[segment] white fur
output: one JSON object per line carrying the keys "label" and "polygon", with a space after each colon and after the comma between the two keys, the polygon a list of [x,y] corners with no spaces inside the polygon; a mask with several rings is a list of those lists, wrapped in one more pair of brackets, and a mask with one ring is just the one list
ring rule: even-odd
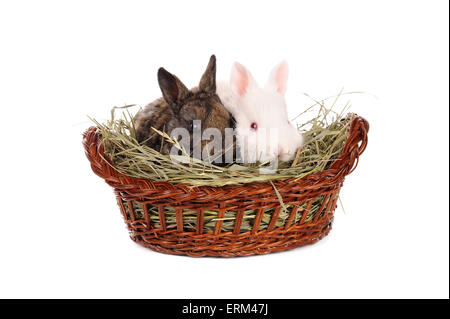
{"label": "white fur", "polygon": [[[245,163],[251,163],[257,161],[266,162],[278,158],[282,161],[288,161],[295,157],[297,149],[303,145],[303,138],[296,128],[289,122],[284,94],[286,90],[288,72],[287,63],[284,61],[273,69],[265,88],[260,88],[248,70],[237,62],[233,65],[230,82],[217,82],[217,93],[225,107],[230,111],[236,120],[237,141],[239,148],[248,150],[241,155]],[[277,140],[279,148],[271,147],[268,135],[271,129],[275,129],[278,133]],[[257,123],[258,128],[255,132],[250,127],[253,122]]]}

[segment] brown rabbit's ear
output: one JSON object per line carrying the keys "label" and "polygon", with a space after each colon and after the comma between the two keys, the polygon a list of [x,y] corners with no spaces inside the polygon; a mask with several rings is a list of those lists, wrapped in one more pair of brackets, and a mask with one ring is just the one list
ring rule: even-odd
{"label": "brown rabbit's ear", "polygon": [[163,95],[164,100],[170,105],[173,105],[187,97],[189,93],[189,91],[186,87],[178,78],[167,71],[163,68],[158,69],[158,79],[159,85]]}
{"label": "brown rabbit's ear", "polygon": [[200,81],[199,88],[202,91],[210,93],[215,93],[216,91],[216,59],[215,55],[211,55],[208,65]]}

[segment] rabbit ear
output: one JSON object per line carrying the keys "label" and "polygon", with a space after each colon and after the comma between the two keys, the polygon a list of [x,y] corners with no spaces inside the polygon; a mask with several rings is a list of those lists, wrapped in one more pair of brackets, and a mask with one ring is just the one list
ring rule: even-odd
{"label": "rabbit ear", "polygon": [[210,58],[208,65],[204,73],[201,78],[199,85],[199,89],[202,91],[210,93],[215,93],[216,91],[216,58],[213,54]]}
{"label": "rabbit ear", "polygon": [[165,101],[170,105],[175,104],[179,101],[183,99],[189,94],[189,90],[186,87],[178,78],[167,71],[163,68],[158,69],[158,79],[159,85],[163,95]]}
{"label": "rabbit ear", "polygon": [[286,91],[287,87],[288,71],[288,67],[287,62],[284,60],[279,64],[272,70],[270,75],[266,87],[278,92],[284,95]]}
{"label": "rabbit ear", "polygon": [[230,80],[230,84],[232,89],[238,96],[242,96],[247,92],[249,87],[255,83],[252,76],[250,73],[244,66],[237,62],[235,62],[232,68]]}

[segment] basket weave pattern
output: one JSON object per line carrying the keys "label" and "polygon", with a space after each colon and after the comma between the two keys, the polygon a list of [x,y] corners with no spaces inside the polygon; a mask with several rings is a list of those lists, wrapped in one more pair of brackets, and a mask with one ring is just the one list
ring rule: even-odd
{"label": "basket weave pattern", "polygon": [[[205,256],[216,256],[225,257],[244,256],[282,251],[316,242],[329,233],[338,196],[345,177],[356,168],[359,157],[364,151],[367,145],[368,122],[364,118],[357,116],[351,122],[349,135],[341,155],[324,171],[308,175],[299,180],[291,179],[269,183],[255,183],[217,187],[203,186],[195,187],[188,185],[129,177],[116,171],[105,154],[100,134],[95,127],[88,128],[83,135],[83,143],[86,155],[90,162],[92,170],[114,189],[119,206],[130,234],[131,239],[142,245],[158,252],[198,257]],[[215,222],[214,232],[205,232],[205,211],[216,211],[218,217],[208,223]],[[173,212],[177,223],[172,227],[167,225],[166,220],[169,211]],[[241,231],[243,224],[250,216],[251,231]],[[232,216],[232,231],[223,231],[223,225],[230,222],[229,216]],[[311,211],[312,203],[321,200],[320,209]],[[273,185],[281,196],[285,207],[282,206]],[[262,220],[269,210],[271,216],[269,220]],[[190,214],[188,220],[186,212]]]}

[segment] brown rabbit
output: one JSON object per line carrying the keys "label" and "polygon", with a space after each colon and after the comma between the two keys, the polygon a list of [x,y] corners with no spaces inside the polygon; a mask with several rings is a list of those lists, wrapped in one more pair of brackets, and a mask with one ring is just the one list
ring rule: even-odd
{"label": "brown rabbit", "polygon": [[[190,137],[190,153],[193,154],[194,143],[201,143],[201,151],[210,140],[197,141],[193,142],[193,132],[196,127],[193,123],[194,120],[201,120],[201,134],[205,129],[212,128],[217,128],[221,133],[223,138],[222,149],[222,153],[226,149],[228,152],[234,146],[225,146],[225,128],[234,128],[234,120],[231,115],[225,108],[216,93],[216,57],[212,55],[206,70],[202,76],[198,87],[188,90],[184,84],[174,75],[168,72],[163,68],[158,69],[158,81],[163,97],[156,100],[148,105],[137,113],[135,117],[136,137],[139,143],[144,144],[159,151],[163,154],[168,155],[173,145],[152,129],[152,127],[160,131],[163,131],[170,135],[173,129],[178,128],[183,128],[189,131]],[[224,159],[222,158],[217,161],[219,162]]]}

